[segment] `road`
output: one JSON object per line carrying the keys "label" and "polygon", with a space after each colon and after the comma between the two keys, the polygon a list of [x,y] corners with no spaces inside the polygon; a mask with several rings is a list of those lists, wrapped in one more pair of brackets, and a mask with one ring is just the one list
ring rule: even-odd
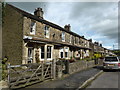
{"label": "road", "polygon": [[120,72],[118,71],[106,71],[108,72],[104,72],[93,81],[87,88],[116,88],[120,87],[120,82],[119,84],[120,76]]}

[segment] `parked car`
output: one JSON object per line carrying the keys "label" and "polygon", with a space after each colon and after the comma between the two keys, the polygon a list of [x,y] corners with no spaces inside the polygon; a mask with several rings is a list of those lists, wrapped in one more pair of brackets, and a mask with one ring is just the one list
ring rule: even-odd
{"label": "parked car", "polygon": [[104,70],[111,69],[109,70],[113,69],[116,69],[120,70],[120,59],[116,56],[108,56],[104,58],[103,63]]}
{"label": "parked car", "polygon": [[120,56],[118,56],[118,57],[120,61]]}

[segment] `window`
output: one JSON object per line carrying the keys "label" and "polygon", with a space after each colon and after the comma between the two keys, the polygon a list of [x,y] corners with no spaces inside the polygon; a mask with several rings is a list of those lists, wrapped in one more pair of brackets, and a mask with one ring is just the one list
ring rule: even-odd
{"label": "window", "polygon": [[80,38],[79,39],[79,44],[83,43],[82,42]]}
{"label": "window", "polygon": [[85,40],[84,44],[85,48],[87,46],[87,42]]}
{"label": "window", "polygon": [[68,56],[68,52],[65,52],[65,58],[69,57]]}
{"label": "window", "polygon": [[84,41],[82,39],[81,43],[82,41],[82,46],[84,46]]}
{"label": "window", "polygon": [[44,46],[41,46],[41,59],[44,59]]}
{"label": "window", "polygon": [[77,44],[79,44],[79,38],[77,38]]}
{"label": "window", "polygon": [[62,41],[65,41],[65,32],[62,32]]}
{"label": "window", "polygon": [[65,58],[68,58],[68,47],[66,47],[65,50]]}
{"label": "window", "polygon": [[30,47],[28,49],[28,63],[32,63],[33,59],[33,49],[34,48]]}
{"label": "window", "polygon": [[51,51],[51,46],[47,46],[47,58],[51,59],[52,58]]}
{"label": "window", "polygon": [[77,44],[77,37],[75,37],[75,44]]}
{"label": "window", "polygon": [[64,51],[62,47],[60,50],[60,58],[64,58],[64,52],[62,51]]}
{"label": "window", "polygon": [[105,61],[114,62],[118,61],[117,57],[105,57]]}
{"label": "window", "polygon": [[60,58],[63,58],[63,52],[60,52]]}
{"label": "window", "polygon": [[[41,46],[41,58],[42,60],[45,59],[45,53],[47,55],[46,58],[48,59],[52,59],[52,46],[47,46],[47,47],[45,46],[47,45],[43,46]],[[46,50],[45,52],[45,47],[46,47]]]}
{"label": "window", "polygon": [[60,51],[60,58],[68,58],[68,47],[64,47],[66,48],[61,48]]}
{"label": "window", "polygon": [[49,28],[50,27],[46,26],[44,28],[44,34],[46,38],[49,38]]}
{"label": "window", "polygon": [[30,30],[30,34],[35,34],[36,27],[36,23],[32,21],[31,20],[31,24],[30,28],[31,26]]}
{"label": "window", "polygon": [[76,42],[76,40],[74,36],[74,45]]}

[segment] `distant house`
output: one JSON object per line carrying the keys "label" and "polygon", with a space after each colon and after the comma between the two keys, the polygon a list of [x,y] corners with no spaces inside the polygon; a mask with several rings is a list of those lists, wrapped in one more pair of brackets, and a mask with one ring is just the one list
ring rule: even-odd
{"label": "distant house", "polygon": [[44,19],[43,14],[44,13],[41,7],[36,9],[35,8],[34,15],[31,14],[24,11],[9,4],[6,4],[4,9],[3,26],[3,57],[8,57],[9,62],[12,64],[24,64],[33,63],[48,62],[54,60],[52,59],[56,59],[65,58],[63,59],[77,58],[82,59],[86,57],[89,57],[90,53],[90,52],[94,53],[94,47],[92,42],[77,34],[71,31],[71,27],[70,24],[64,26],[64,28],[61,27],[55,24]]}

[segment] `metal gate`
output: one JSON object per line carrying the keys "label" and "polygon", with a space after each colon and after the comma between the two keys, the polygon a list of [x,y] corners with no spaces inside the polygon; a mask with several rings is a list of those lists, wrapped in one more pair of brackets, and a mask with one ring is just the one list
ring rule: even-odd
{"label": "metal gate", "polygon": [[39,64],[35,63],[34,64],[30,64],[14,65],[10,65],[9,63],[8,68],[8,84],[10,88],[17,88],[24,87],[28,85],[34,84],[35,83],[45,81],[43,80],[54,79],[55,77],[55,63],[43,63]]}

